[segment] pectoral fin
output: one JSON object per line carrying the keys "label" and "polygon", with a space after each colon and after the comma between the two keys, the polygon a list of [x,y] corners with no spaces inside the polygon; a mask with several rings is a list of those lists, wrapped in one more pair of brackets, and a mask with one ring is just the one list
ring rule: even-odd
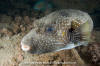
{"label": "pectoral fin", "polygon": [[77,47],[73,44],[75,43],[71,43],[67,45],[63,48],[55,50],[58,51],[65,50],[68,49],[66,50],[71,49]]}
{"label": "pectoral fin", "polygon": [[75,44],[71,42],[64,47],[65,48],[58,49],[55,51],[67,50],[77,47],[83,45],[83,46],[87,46],[88,44],[88,42],[82,41],[84,42],[79,42],[76,44]]}

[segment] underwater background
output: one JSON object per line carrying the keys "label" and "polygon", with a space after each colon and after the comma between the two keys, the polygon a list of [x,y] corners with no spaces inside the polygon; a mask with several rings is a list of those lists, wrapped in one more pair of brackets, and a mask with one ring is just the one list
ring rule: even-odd
{"label": "underwater background", "polygon": [[99,27],[100,25],[99,21],[100,21],[99,17],[100,19],[100,1],[98,0],[61,0],[63,1],[57,0],[1,0],[0,3],[0,14],[4,15],[3,14],[14,17],[14,16],[18,15],[23,16],[25,15],[32,16],[35,14],[31,14],[35,11],[40,11],[44,13],[46,10],[50,11],[58,9],[67,9],[65,8],[70,9],[78,9],[89,13],[95,22],[94,23],[95,25],[93,26]]}
{"label": "underwater background", "polygon": [[[74,62],[71,64],[72,63],[66,64],[46,64],[48,65],[42,64],[44,66],[68,66],[66,65],[73,66],[73,65],[77,66],[77,64],[87,66],[97,65],[99,66],[100,64],[100,0],[0,0],[0,66],[19,66],[17,65],[24,66],[24,65],[31,66],[40,66],[37,64],[30,64],[24,62],[28,62],[64,62]],[[94,43],[91,45],[83,47],[83,46],[70,50],[64,50],[59,52],[47,54],[38,55],[34,55],[26,53],[23,52],[20,48],[20,42],[23,36],[27,33],[34,27],[32,24],[35,20],[37,20],[42,17],[56,10],[60,10],[61,9],[79,9],[79,10],[87,12],[91,17],[93,20],[94,24],[93,35],[92,34]],[[77,63],[74,63],[75,62]]]}

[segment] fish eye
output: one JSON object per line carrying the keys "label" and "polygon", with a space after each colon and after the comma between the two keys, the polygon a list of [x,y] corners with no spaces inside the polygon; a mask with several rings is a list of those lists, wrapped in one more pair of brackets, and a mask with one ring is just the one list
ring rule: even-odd
{"label": "fish eye", "polygon": [[54,28],[52,27],[47,27],[46,30],[46,32],[53,32]]}

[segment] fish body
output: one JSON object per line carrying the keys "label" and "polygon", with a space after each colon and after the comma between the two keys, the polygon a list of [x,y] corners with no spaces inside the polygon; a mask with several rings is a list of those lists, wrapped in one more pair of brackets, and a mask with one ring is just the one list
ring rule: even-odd
{"label": "fish body", "polygon": [[26,51],[38,54],[50,52],[59,51],[69,49],[75,48],[75,47],[83,45],[87,45],[91,38],[89,37],[91,37],[91,33],[93,29],[93,22],[91,18],[88,14],[88,13],[78,10],[68,9],[62,9],[64,10],[60,10],[53,12],[50,14],[44,17],[39,19],[34,22],[34,27],[29,33],[24,36],[21,42],[21,47],[23,51]]}

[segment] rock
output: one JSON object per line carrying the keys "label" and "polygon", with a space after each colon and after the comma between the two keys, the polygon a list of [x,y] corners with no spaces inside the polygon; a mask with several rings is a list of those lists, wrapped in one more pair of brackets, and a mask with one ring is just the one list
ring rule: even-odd
{"label": "rock", "polygon": [[20,23],[22,21],[22,17],[18,16],[15,17],[15,22]]}
{"label": "rock", "polygon": [[24,59],[23,55],[19,54],[17,58],[17,61],[20,62],[23,60],[24,60]]}
{"label": "rock", "polygon": [[3,15],[1,16],[0,17],[0,23],[10,23],[12,20],[11,16]]}
{"label": "rock", "polygon": [[80,50],[78,47],[78,51],[81,57],[82,59],[83,57],[83,60],[87,63],[92,64],[96,64],[94,65],[99,66],[100,64],[99,60],[100,62],[100,43],[95,42],[91,44],[87,45],[89,46],[84,46],[82,47],[81,45]]}
{"label": "rock", "polygon": [[2,36],[1,31],[0,33],[0,39]]}
{"label": "rock", "polygon": [[20,23],[15,24],[13,25],[14,27],[13,26],[13,31],[16,35],[17,34],[20,32],[20,26],[19,28]]}
{"label": "rock", "polygon": [[4,28],[2,29],[2,33],[6,35],[11,36],[13,35],[13,33],[10,29]]}
{"label": "rock", "polygon": [[21,28],[21,32],[25,32],[26,28],[23,26],[19,27]]}
{"label": "rock", "polygon": [[29,24],[30,23],[30,19],[29,16],[24,16],[24,19],[25,23]]}
{"label": "rock", "polygon": [[100,59],[100,43],[95,43],[92,45],[90,45],[88,49],[89,49],[88,52],[91,56],[90,56],[92,61],[90,62],[98,65],[100,65],[100,61],[99,63]]}

